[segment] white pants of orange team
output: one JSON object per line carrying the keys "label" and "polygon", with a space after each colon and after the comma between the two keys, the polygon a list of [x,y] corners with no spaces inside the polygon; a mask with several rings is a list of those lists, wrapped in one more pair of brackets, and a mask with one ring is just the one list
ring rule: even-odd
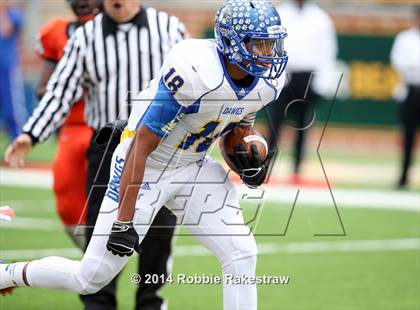
{"label": "white pants of orange team", "polygon": [[[172,210],[182,225],[216,256],[221,264],[224,276],[229,274],[243,278],[253,277],[255,272],[257,248],[253,235],[245,224],[235,188],[220,164],[206,156],[204,161],[173,170],[162,171],[146,167],[143,185],[139,191],[135,214],[133,221],[141,242],[159,209],[164,205]],[[97,292],[114,278],[126,264],[129,258],[114,255],[105,248],[113,222],[116,220],[118,205],[111,190],[103,201],[91,241],[81,261],[76,261],[58,257],[50,257],[30,262],[27,267],[27,281],[32,287],[55,288],[68,290],[83,294],[91,294]],[[223,283],[224,309],[257,309],[257,296],[255,284],[245,282],[239,284]],[[119,162],[125,158],[125,149],[121,144],[114,153],[111,169],[111,179],[120,172]]]}

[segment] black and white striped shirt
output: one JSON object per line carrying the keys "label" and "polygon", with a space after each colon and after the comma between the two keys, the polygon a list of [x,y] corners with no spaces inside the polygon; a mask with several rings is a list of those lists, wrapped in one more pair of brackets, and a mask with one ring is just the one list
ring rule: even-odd
{"label": "black and white striped shirt", "polygon": [[83,96],[86,88],[85,107],[85,118],[88,125],[95,130],[99,130],[106,123],[120,119],[127,119],[131,110],[129,104],[132,94],[136,94],[147,86],[150,80],[158,74],[164,58],[172,46],[185,37],[185,26],[175,17],[154,9],[142,7],[139,14],[135,16],[131,22],[120,24],[115,23],[110,17],[103,13],[98,14],[93,20],[78,28],[71,37],[66,47],[64,56],[59,61],[48,83],[46,92],[30,118],[24,126],[23,131],[31,136],[34,143],[43,141],[62,125],[73,104]]}

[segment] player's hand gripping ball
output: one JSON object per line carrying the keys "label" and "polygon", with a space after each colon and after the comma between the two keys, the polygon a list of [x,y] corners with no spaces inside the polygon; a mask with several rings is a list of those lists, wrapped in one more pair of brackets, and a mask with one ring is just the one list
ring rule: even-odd
{"label": "player's hand gripping ball", "polygon": [[231,169],[238,173],[245,184],[252,188],[255,188],[261,185],[265,180],[270,162],[275,152],[269,152],[268,149],[267,143],[262,134],[252,128],[242,127],[237,127],[229,133],[221,138],[220,145],[223,157]]}

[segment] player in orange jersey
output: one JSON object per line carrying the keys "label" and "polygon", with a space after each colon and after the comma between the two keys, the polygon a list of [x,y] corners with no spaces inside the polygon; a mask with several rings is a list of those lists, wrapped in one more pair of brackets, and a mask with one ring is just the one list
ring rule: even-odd
{"label": "player in orange jersey", "polygon": [[[91,140],[92,131],[86,124],[84,120],[84,102],[79,100],[73,107],[58,135],[58,147],[53,166],[54,188],[58,213],[64,225],[67,232],[79,247],[84,248],[85,238],[83,233],[74,234],[78,224],[85,224],[85,215],[83,211],[86,203],[86,185],[87,163],[86,152]],[[77,17],[76,21],[61,19],[53,19],[46,23],[40,30],[38,36],[37,53],[44,59],[40,79],[37,89],[37,97],[41,99],[45,92],[45,88],[50,77],[54,70],[56,64],[63,55],[66,44],[73,31],[80,25],[93,18],[99,10],[98,0],[67,0]]]}

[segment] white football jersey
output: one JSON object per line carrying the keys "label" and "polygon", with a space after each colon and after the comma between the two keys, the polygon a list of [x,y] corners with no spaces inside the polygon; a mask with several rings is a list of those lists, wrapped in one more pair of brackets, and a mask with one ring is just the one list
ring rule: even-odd
{"label": "white football jersey", "polygon": [[[174,46],[167,57],[158,77],[152,81],[149,87],[140,93],[134,101],[127,128],[130,131],[136,131],[141,124],[162,137],[161,143],[150,155],[146,164],[150,167],[160,169],[181,167],[202,159],[210,145],[220,136],[230,131],[238,125],[252,126],[255,119],[256,112],[268,104],[277,99],[284,84],[284,74],[278,80],[268,80],[257,77],[248,88],[242,88],[235,85],[226,71],[222,56],[218,51],[214,40],[206,39],[187,39]],[[121,143],[129,144],[130,138]]]}

